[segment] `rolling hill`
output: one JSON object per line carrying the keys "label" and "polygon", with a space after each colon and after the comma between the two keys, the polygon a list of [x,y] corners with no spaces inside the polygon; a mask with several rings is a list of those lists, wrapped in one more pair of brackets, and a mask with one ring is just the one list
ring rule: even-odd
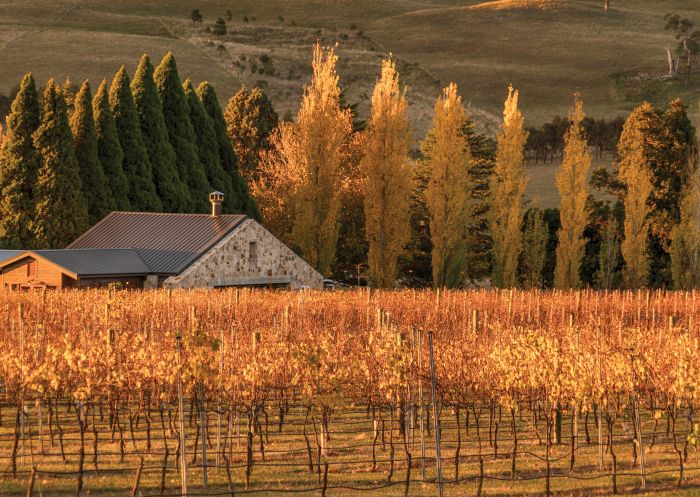
{"label": "rolling hill", "polygon": [[[167,50],[175,53],[182,77],[212,81],[223,101],[242,84],[264,86],[281,115],[295,113],[305,80],[309,79],[311,46],[317,39],[328,45],[338,43],[339,71],[347,102],[357,103],[360,114],[366,114],[381,59],[391,53],[398,63],[404,83],[408,85],[414,134],[419,140],[430,123],[433,104],[441,86],[455,80],[471,114],[483,132],[495,133],[507,85],[512,82],[521,91],[521,105],[528,125],[539,125],[555,115],[565,114],[575,91],[582,93],[588,115],[599,117],[622,116],[645,98],[660,106],[678,95],[690,104],[691,116],[699,122],[700,74],[696,73],[689,88],[681,81],[662,78],[667,68],[666,47],[676,46],[672,34],[664,30],[664,14],[669,11],[700,20],[697,0],[611,0],[610,12],[603,13],[603,0],[264,0],[201,0],[184,3],[178,0],[118,1],[34,0],[25,2],[0,1],[0,92],[8,93],[26,71],[33,71],[41,84],[50,77],[78,82],[88,78],[95,83],[111,75],[124,63],[132,73],[140,55],[146,51],[157,62]],[[217,38],[208,31],[218,17],[227,17],[228,34]],[[189,12],[197,7],[204,17],[204,23],[192,25]]]}

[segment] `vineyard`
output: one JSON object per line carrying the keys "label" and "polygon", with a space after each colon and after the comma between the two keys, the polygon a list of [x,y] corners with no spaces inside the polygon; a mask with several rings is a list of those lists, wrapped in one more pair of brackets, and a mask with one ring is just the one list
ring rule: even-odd
{"label": "vineyard", "polygon": [[635,493],[641,490],[692,495],[700,484],[699,428],[695,418],[700,390],[700,296],[693,292],[565,292],[511,291],[281,292],[226,289],[218,291],[81,291],[18,293],[0,291],[0,495],[153,496],[212,495],[574,495]]}

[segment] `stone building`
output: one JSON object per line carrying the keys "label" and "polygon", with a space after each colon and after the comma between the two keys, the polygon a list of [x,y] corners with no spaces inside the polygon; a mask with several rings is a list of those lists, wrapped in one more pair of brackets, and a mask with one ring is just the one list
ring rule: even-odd
{"label": "stone building", "polygon": [[16,289],[44,288],[93,287],[115,285],[131,288],[188,288],[265,287],[295,289],[304,287],[320,289],[323,285],[323,276],[254,220],[242,215],[221,215],[222,194],[215,192],[210,195],[212,214],[184,214],[125,212],[112,212],[63,250],[12,251],[0,253],[0,287]]}

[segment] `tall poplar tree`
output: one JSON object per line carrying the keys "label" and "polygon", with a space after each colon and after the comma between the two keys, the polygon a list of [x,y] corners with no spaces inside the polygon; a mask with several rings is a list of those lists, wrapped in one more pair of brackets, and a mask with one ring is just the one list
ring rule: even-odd
{"label": "tall poplar tree", "polygon": [[93,110],[98,156],[103,168],[111,194],[115,204],[115,208],[120,211],[131,211],[131,205],[128,195],[128,181],[123,169],[123,152],[120,144],[115,122],[109,103],[107,85],[107,81],[103,80],[93,100]]}
{"label": "tall poplar tree", "polygon": [[336,71],[337,57],[332,48],[323,50],[317,42],[313,55],[311,84],[305,88],[296,123],[288,125],[294,127],[296,140],[292,143],[291,156],[298,160],[301,180],[292,200],[293,212],[292,240],[301,250],[302,256],[323,275],[328,274],[335,255],[338,233],[338,215],[340,203],[341,172],[340,165],[342,161],[343,149],[352,131],[352,116],[349,110],[340,108],[339,78]]}
{"label": "tall poplar tree", "polygon": [[123,65],[117,72],[110,88],[109,97],[110,106],[113,114],[121,147],[124,154],[122,166],[128,181],[128,196],[132,209],[139,211],[162,211],[162,205],[155,188],[150,161],[142,138],[139,121],[130,87],[130,80]]}
{"label": "tall poplar tree", "polygon": [[400,89],[399,77],[393,60],[384,60],[381,76],[374,88],[364,157],[361,162],[361,170],[367,179],[364,206],[366,225],[366,238],[368,242],[368,272],[370,280],[378,287],[394,286],[397,270],[397,258],[402,254],[410,236],[409,200],[413,187],[411,166],[409,157],[410,137],[405,90]]}
{"label": "tall poplar tree", "polygon": [[243,213],[255,219],[261,220],[259,208],[250,193],[247,180],[239,171],[239,162],[230,139],[227,133],[227,125],[215,91],[212,85],[205,81],[198,86],[196,91],[207,113],[212,120],[213,128],[216,136],[220,162],[225,171],[231,178],[233,190],[233,197],[227,198],[224,204],[224,212],[233,213]]}
{"label": "tall poplar tree", "polygon": [[588,144],[582,125],[585,116],[581,99],[576,95],[569,116],[570,125],[565,136],[562,162],[556,177],[556,183],[561,200],[560,215],[561,226],[557,235],[558,240],[554,281],[555,288],[564,289],[575,289],[581,285],[579,272],[585,245],[583,233],[588,221],[586,202],[588,195],[587,181],[591,160]]}
{"label": "tall poplar tree", "polygon": [[39,166],[39,161],[33,145],[33,134],[39,126],[40,116],[40,106],[35,84],[32,74],[28,73],[23,78],[6,120],[5,137],[0,153],[0,248],[14,249],[25,248],[34,248],[33,235],[29,227],[34,211],[34,195],[33,190]]}
{"label": "tall poplar tree", "polygon": [[189,115],[195,134],[198,156],[207,176],[207,180],[211,188],[225,194],[225,198],[229,198],[233,200],[234,196],[231,178],[223,168],[220,161],[217,138],[214,130],[212,121],[203,106],[189,78],[183,85],[189,109]]}
{"label": "tall poplar tree", "polygon": [[154,72],[154,80],[158,89],[163,108],[163,112],[170,142],[175,152],[176,162],[180,178],[186,185],[193,201],[192,206],[193,212],[206,213],[210,208],[208,198],[210,190],[205,171],[198,157],[195,133],[189,115],[189,106],[177,70],[176,62],[174,56],[169,52],[164,57]]}
{"label": "tall poplar tree", "polygon": [[621,245],[622,255],[625,263],[624,280],[626,288],[638,288],[646,286],[648,282],[649,270],[648,242],[650,209],[648,203],[649,198],[652,192],[652,177],[649,169],[649,165],[645,152],[646,143],[645,136],[645,121],[644,116],[648,114],[651,105],[645,102],[634,110],[625,122],[618,146],[618,178],[625,185],[624,204],[625,217],[624,224],[624,238]]}
{"label": "tall poplar tree", "polygon": [[518,108],[518,92],[510,85],[504,108],[503,130],[497,135],[497,147],[495,164],[490,183],[490,207],[488,218],[493,244],[492,252],[493,284],[498,287],[515,287],[517,280],[517,265],[522,246],[521,231],[523,212],[522,202],[527,180],[523,162],[525,145],[527,134],[523,128],[524,120]]}
{"label": "tall poplar tree", "polygon": [[464,125],[466,114],[456,86],[453,82],[446,88],[436,102],[433,126],[421,147],[428,170],[429,179],[426,191],[426,200],[430,221],[430,232],[432,247],[431,253],[433,282],[435,287],[456,286],[460,281],[465,259],[468,221],[472,210],[470,199],[473,186],[470,177],[472,162],[470,147],[464,132]]}
{"label": "tall poplar tree", "polygon": [[670,251],[674,286],[677,290],[688,290],[700,288],[700,183],[696,174],[690,178],[681,201],[680,221],[673,229]]}
{"label": "tall poplar tree", "polygon": [[92,105],[92,97],[89,83],[87,79],[81,86],[74,98],[74,109],[71,115],[70,120],[76,159],[79,165],[83,193],[87,204],[89,225],[94,224],[116,208],[115,202],[101,163],[99,159]]}
{"label": "tall poplar tree", "polygon": [[87,204],[81,188],[80,170],[75,155],[72,136],[69,124],[66,105],[60,87],[50,79],[43,94],[43,107],[40,125],[33,135],[33,142],[41,163],[37,178],[35,189],[35,213],[31,226],[37,248],[62,248],[84,232],[88,226]]}
{"label": "tall poplar tree", "polygon": [[189,212],[192,200],[186,186],[180,178],[176,164],[175,152],[169,140],[159,94],[153,79],[154,68],[147,54],[143,54],[131,84],[131,89],[140,124],[141,135],[150,161],[155,189],[162,203],[164,212]]}

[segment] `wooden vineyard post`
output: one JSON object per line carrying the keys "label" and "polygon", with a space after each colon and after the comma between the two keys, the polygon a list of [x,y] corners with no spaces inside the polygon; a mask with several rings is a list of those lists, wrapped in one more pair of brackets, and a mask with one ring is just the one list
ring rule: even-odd
{"label": "wooden vineyard post", "polygon": [[[204,395],[204,385],[202,380],[200,383],[200,396],[201,398],[200,405],[201,445],[202,461],[202,469],[203,487],[206,491],[208,485],[207,456],[207,419]],[[194,450],[196,451],[196,446]]]}
{"label": "wooden vineyard post", "polygon": [[181,352],[181,341],[182,337],[180,333],[176,334],[177,352],[178,380],[178,397],[179,419],[180,443],[181,489],[181,494],[183,497],[187,497],[187,468],[186,455],[185,434],[184,405],[180,370],[182,362]]}
{"label": "wooden vineyard post", "polygon": [[144,463],[144,459],[141,455],[139,466],[138,466],[133,487],[130,496],[135,497],[137,496],[139,491],[140,479],[142,474]]}
{"label": "wooden vineyard post", "polygon": [[[419,377],[419,413],[420,417],[419,421],[420,431],[421,459],[422,480],[425,481],[426,477],[425,450],[424,425],[424,415],[423,388],[423,384]],[[422,371],[422,330],[418,329],[418,364],[419,372]]]}
{"label": "wooden vineyard post", "polygon": [[[646,490],[646,473],[644,449],[641,426],[640,411],[640,401],[635,384],[634,415],[634,421],[636,426],[637,438],[637,442],[639,450],[641,481],[641,489]],[[632,364],[633,384],[636,383],[636,376],[634,368],[634,356],[631,357]]]}
{"label": "wooden vineyard post", "polygon": [[[602,422],[602,408],[601,404],[598,404],[597,415],[598,413],[598,438],[599,460],[599,468],[602,472],[604,468],[604,450],[603,445]],[[600,326],[596,325],[597,355],[597,378],[599,386],[602,379],[602,374],[600,333]]]}
{"label": "wooden vineyard post", "polygon": [[428,331],[430,362],[431,388],[432,398],[435,445],[438,482],[438,497],[443,497],[442,465],[440,446],[440,429],[437,409],[436,388],[435,368],[434,359],[433,342],[432,331]]}
{"label": "wooden vineyard post", "polygon": [[36,475],[37,470],[36,466],[32,466],[32,467],[27,486],[27,492],[26,496],[29,497],[33,497],[33,492]]}

